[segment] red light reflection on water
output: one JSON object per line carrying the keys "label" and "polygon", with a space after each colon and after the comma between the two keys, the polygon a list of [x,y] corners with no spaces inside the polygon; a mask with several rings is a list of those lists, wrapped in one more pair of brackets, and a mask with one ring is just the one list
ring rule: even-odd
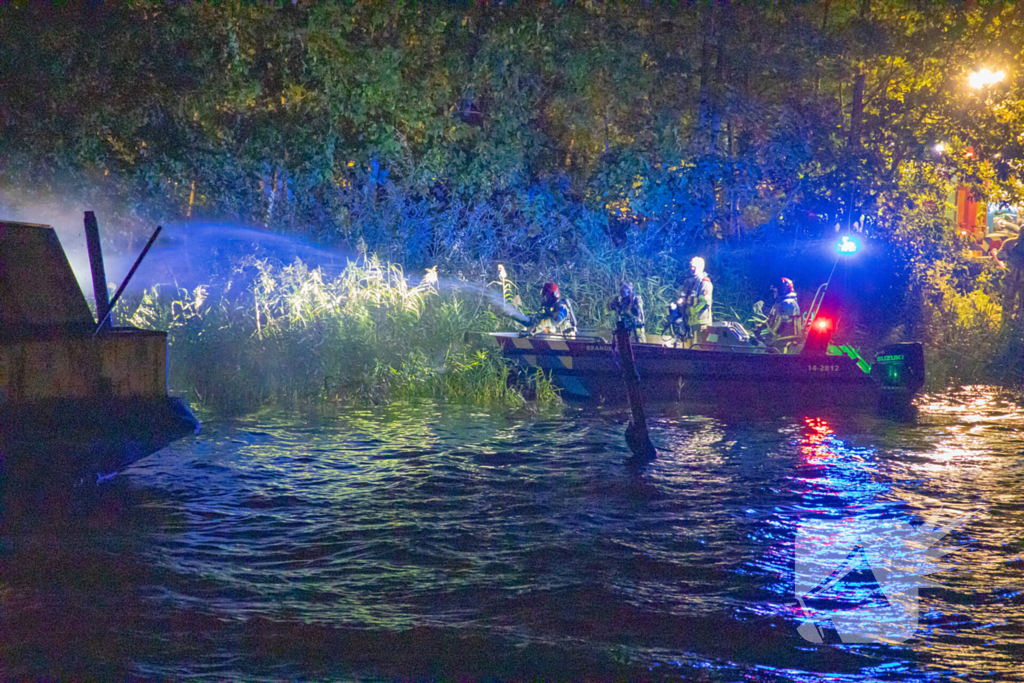
{"label": "red light reflection on water", "polygon": [[801,444],[801,452],[805,461],[809,463],[817,463],[825,461],[833,456],[832,439],[834,433],[826,420],[819,418],[805,418],[807,429]]}

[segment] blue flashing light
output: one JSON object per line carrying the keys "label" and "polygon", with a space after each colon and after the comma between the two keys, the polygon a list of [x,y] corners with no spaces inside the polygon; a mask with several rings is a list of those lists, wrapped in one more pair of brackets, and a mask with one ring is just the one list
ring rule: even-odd
{"label": "blue flashing light", "polygon": [[860,248],[859,242],[854,238],[848,235],[843,235],[836,246],[836,251],[841,255],[852,255],[858,252]]}

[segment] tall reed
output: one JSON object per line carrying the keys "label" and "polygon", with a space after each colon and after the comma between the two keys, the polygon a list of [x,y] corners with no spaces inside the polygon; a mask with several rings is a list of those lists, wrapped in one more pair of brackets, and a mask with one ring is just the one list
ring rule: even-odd
{"label": "tall reed", "polygon": [[481,297],[470,291],[439,290],[436,270],[430,270],[413,286],[400,267],[365,254],[332,280],[298,260],[286,265],[248,256],[238,261],[231,272],[216,282],[189,289],[158,288],[144,294],[128,322],[138,326],[168,330],[171,352],[172,386],[187,391],[195,399],[217,409],[242,410],[275,401],[326,401],[342,403],[381,403],[398,399],[431,398],[500,409],[558,406],[560,399],[543,375],[520,376],[493,351],[468,347],[462,340],[466,330],[494,331],[505,325]]}

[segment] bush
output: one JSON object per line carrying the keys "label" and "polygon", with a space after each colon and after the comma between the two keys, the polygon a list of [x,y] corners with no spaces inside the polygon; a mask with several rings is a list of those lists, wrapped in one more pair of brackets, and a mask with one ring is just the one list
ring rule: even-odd
{"label": "bush", "polygon": [[927,269],[921,277],[922,292],[925,304],[922,308],[924,338],[928,360],[928,372],[933,384],[973,384],[982,381],[996,381],[998,373],[993,362],[1005,350],[1007,333],[1001,323],[1002,311],[993,272],[985,270],[973,282],[964,283],[958,279],[955,264],[941,259]]}

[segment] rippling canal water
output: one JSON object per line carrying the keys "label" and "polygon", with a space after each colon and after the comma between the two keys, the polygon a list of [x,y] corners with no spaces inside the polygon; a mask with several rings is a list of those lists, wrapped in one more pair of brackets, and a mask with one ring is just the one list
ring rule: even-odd
{"label": "rippling canal water", "polygon": [[[953,395],[925,397],[917,424],[815,419],[732,422],[701,417],[659,416],[651,424],[660,458],[638,472],[624,466],[623,415],[569,411],[557,417],[498,418],[464,409],[431,405],[348,412],[327,419],[276,411],[236,421],[208,419],[200,436],[148,458],[83,501],[39,491],[5,493],[0,561],[0,666],[5,678],[462,679],[639,679],[809,681],[834,673],[832,680],[1006,680],[1018,677],[1024,650],[1024,473],[1023,410],[1014,398],[980,387]],[[885,616],[888,598],[865,566],[819,596],[796,595],[799,535],[809,522],[875,521],[877,529],[927,529],[965,514],[975,514],[939,542],[949,553],[932,568],[936,586],[920,589],[916,632],[906,642],[845,644],[823,615],[840,608]],[[816,615],[825,643],[815,644],[801,636]],[[914,550],[908,546],[886,550],[897,561]]]}

